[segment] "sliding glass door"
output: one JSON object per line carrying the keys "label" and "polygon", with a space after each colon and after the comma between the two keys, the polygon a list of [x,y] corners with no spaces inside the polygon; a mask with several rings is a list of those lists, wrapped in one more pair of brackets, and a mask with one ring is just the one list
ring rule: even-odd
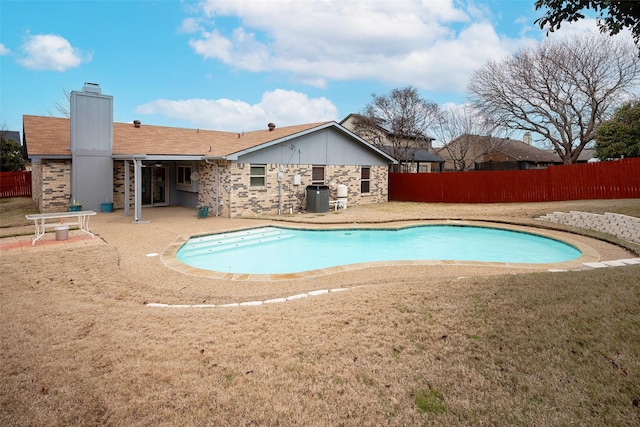
{"label": "sliding glass door", "polygon": [[146,165],[142,170],[142,206],[164,206],[168,205],[168,167],[164,165],[155,164],[157,165]]}

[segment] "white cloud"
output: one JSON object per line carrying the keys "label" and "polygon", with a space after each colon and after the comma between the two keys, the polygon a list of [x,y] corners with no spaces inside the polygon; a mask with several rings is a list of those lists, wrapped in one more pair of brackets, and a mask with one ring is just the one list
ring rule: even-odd
{"label": "white cloud", "polygon": [[596,19],[588,19],[586,18],[575,22],[567,23],[562,23],[561,30],[557,30],[553,32],[549,32],[548,36],[551,38],[564,37],[568,37],[587,33],[594,34],[599,34],[600,32]]}
{"label": "white cloud", "polygon": [[136,112],[142,114],[160,114],[171,118],[188,121],[195,127],[236,132],[255,130],[264,128],[269,121],[281,126],[330,120],[337,120],[337,108],[327,99],[323,97],[310,99],[307,95],[299,92],[277,89],[273,91],[264,93],[260,102],[254,105],[238,100],[220,99],[214,100],[204,99],[172,100],[160,99],[138,106]]}
{"label": "white cloud", "polygon": [[0,56],[8,55],[11,51],[2,43],[0,43]]}
{"label": "white cloud", "polygon": [[[262,45],[255,39],[253,34],[247,33],[241,28],[236,28],[230,38],[228,39],[223,36],[216,31],[208,32],[202,32],[200,40],[192,40],[188,43],[196,52],[206,58],[211,58],[216,59],[240,69],[257,72],[271,70],[268,59],[267,50],[262,48]],[[237,55],[235,51],[239,51],[245,52],[241,55]]]}
{"label": "white cloud", "polygon": [[25,55],[17,61],[26,68],[37,70],[43,70],[64,71],[70,68],[78,67],[83,62],[87,62],[91,60],[91,55],[85,54],[78,49],[73,47],[66,39],[58,35],[51,34],[45,35],[37,35],[29,36],[22,46]]}
{"label": "white cloud", "polygon": [[342,1],[338,0],[255,2],[224,0],[208,0],[200,3],[198,22],[201,29],[189,42],[196,53],[238,69],[254,72],[288,72],[295,80],[318,87],[326,87],[330,80],[346,81],[368,79],[396,85],[410,84],[422,89],[447,92],[463,90],[470,73],[490,59],[507,55],[515,47],[531,42],[530,39],[510,39],[499,35],[489,21],[489,9],[450,0],[428,1],[413,0],[391,1]]}
{"label": "white cloud", "polygon": [[[562,23],[561,29],[556,30],[548,33],[548,38],[552,39],[578,36],[586,34],[602,34],[596,18],[586,18],[570,23],[566,22]],[[617,34],[612,37],[630,42],[633,42],[633,36],[630,29],[624,28]],[[609,34],[605,32],[604,34]]]}
{"label": "white cloud", "polygon": [[178,29],[182,32],[187,33],[193,33],[199,31],[203,30],[202,29],[199,24],[197,19],[193,18],[187,18],[182,21],[182,26]]}

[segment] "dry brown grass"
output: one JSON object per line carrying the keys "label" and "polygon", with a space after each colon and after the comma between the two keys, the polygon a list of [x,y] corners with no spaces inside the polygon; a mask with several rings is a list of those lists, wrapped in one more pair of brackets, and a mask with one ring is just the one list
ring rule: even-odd
{"label": "dry brown grass", "polygon": [[[640,266],[581,272],[508,274],[494,276],[436,275],[430,267],[375,269],[373,275],[352,272],[307,280],[306,287],[349,287],[347,291],[278,304],[222,309],[159,309],[146,307],[144,302],[203,298],[231,298],[253,287],[265,295],[300,285],[211,281],[182,285],[175,273],[159,269],[147,276],[133,272],[133,252],[113,234],[108,245],[55,252],[1,255],[0,306],[0,425],[536,425],[640,425],[640,327]],[[453,217],[482,217],[523,223],[538,215],[541,205],[456,207],[428,206],[429,214]],[[615,211],[616,200],[600,204],[582,203],[576,210]],[[638,209],[638,200],[621,204],[630,214]],[[319,220],[332,221],[338,216],[328,215]],[[370,208],[390,209],[390,204]],[[136,240],[130,247],[146,244]],[[119,221],[114,215],[104,221]]]}
{"label": "dry brown grass", "polygon": [[27,220],[24,215],[34,213],[38,213],[38,208],[31,198],[25,198],[23,197],[19,198],[6,198],[0,199],[0,228],[13,227],[25,225],[28,225],[33,222]]}

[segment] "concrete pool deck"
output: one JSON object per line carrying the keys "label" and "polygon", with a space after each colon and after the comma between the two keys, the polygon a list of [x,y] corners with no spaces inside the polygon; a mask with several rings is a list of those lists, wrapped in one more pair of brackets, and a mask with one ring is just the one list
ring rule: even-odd
{"label": "concrete pool deck", "polygon": [[[481,276],[556,271],[580,270],[583,263],[611,261],[638,257],[634,253],[613,244],[571,233],[541,228],[540,222],[530,218],[531,224],[513,225],[485,220],[435,219],[420,211],[421,207],[387,205],[375,207],[361,206],[323,214],[298,214],[267,218],[233,219],[211,216],[198,220],[196,210],[182,207],[143,208],[142,223],[133,223],[133,217],[124,217],[122,209],[110,213],[100,213],[91,219],[90,229],[97,237],[74,243],[75,232],[71,231],[69,241],[56,243],[54,233],[47,233],[46,240],[29,246],[34,226],[0,230],[0,255],[10,262],[36,262],[44,257],[53,262],[76,263],[76,252],[86,253],[93,261],[107,263],[113,272],[113,277],[104,277],[109,281],[126,281],[130,286],[143,285],[145,298],[152,302],[180,305],[214,304],[219,305],[259,301],[281,300],[293,296],[344,288],[394,283],[445,277],[454,281]],[[216,233],[270,225],[299,228],[323,228],[392,227],[435,223],[454,224],[478,224],[533,232],[565,241],[579,248],[584,253],[581,258],[564,263],[546,264],[523,264],[440,261],[380,262],[337,267],[289,275],[237,275],[193,269],[177,261],[174,256],[179,246],[191,236]],[[79,269],[90,269],[91,265],[79,265]],[[16,248],[15,241],[28,242]]]}

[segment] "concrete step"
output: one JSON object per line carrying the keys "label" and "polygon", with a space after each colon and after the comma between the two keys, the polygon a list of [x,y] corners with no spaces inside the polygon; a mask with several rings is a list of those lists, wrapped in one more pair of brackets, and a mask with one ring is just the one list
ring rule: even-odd
{"label": "concrete step", "polygon": [[273,227],[266,227],[256,229],[244,230],[237,232],[224,233],[192,238],[180,250],[181,255],[195,256],[204,254],[213,253],[229,249],[284,239],[293,237],[292,233],[287,230]]}

